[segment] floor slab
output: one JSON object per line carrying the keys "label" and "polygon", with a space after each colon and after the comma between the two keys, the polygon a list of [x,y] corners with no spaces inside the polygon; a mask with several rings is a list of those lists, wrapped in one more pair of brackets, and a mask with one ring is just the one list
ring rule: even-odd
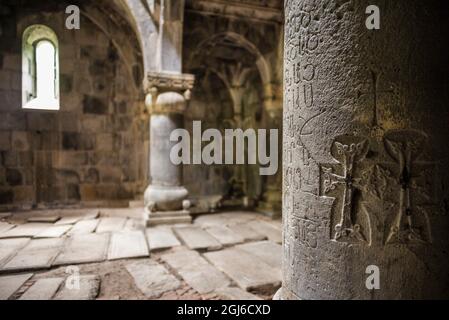
{"label": "floor slab", "polygon": [[215,291],[215,294],[222,300],[226,300],[230,301],[231,300],[248,301],[252,301],[263,300],[257,296],[245,291],[240,288],[234,287],[225,287],[227,288],[222,288]]}
{"label": "floor slab", "polygon": [[111,217],[107,217],[105,218],[101,218],[100,221],[99,225],[97,226],[96,233],[97,233],[118,232],[123,230],[124,227],[127,220],[126,218]]}
{"label": "floor slab", "polygon": [[26,224],[19,225],[12,229],[8,231],[1,234],[0,235],[0,239],[11,238],[23,238],[30,237],[30,238],[34,237],[46,229],[52,226],[52,224],[42,223],[24,223]]}
{"label": "floor slab", "polygon": [[115,260],[131,258],[140,258],[149,256],[149,252],[146,239],[142,231],[125,231],[127,232],[112,233],[108,254],[108,260]]}
{"label": "floor slab", "polygon": [[208,233],[202,229],[198,227],[181,227],[173,229],[175,233],[188,248],[194,250],[204,250],[208,251],[219,250],[223,247],[219,242]]}
{"label": "floor slab", "polygon": [[61,250],[64,243],[64,239],[36,239],[32,240],[1,268],[2,272],[9,271],[39,270],[43,269],[47,269],[51,267],[55,259]]}
{"label": "floor slab", "polygon": [[1,239],[0,242],[0,268],[9,260],[20,250],[26,246],[30,241],[30,239],[28,238],[19,238],[15,239]]}
{"label": "floor slab", "polygon": [[62,225],[58,226],[52,226],[44,230],[40,233],[35,236],[35,238],[39,239],[40,238],[60,238],[66,234],[72,227],[71,225]]}
{"label": "floor slab", "polygon": [[272,267],[256,257],[242,250],[232,248],[221,251],[208,253],[204,254],[204,257],[233,280],[243,290],[255,293],[274,294],[281,284],[281,270]]}
{"label": "floor slab", "polygon": [[96,229],[99,223],[99,219],[94,219],[96,220],[84,220],[77,222],[69,232],[68,234],[72,236],[72,235],[76,235],[89,234],[95,232]]}
{"label": "floor slab", "polygon": [[147,229],[147,234],[148,244],[151,251],[155,251],[167,249],[180,246],[181,244],[174,234],[170,228],[165,228],[159,227],[161,228],[153,228]]}
{"label": "floor slab", "polygon": [[211,227],[204,229],[224,246],[230,246],[243,243],[245,241],[243,237],[234,232],[229,228],[225,226],[213,226],[215,227]]}
{"label": "floor slab", "polygon": [[254,255],[269,265],[280,270],[282,266],[282,246],[276,243],[269,241],[264,241],[262,242],[249,243],[237,246],[236,245],[236,249],[242,250]]}
{"label": "floor slab", "polygon": [[0,300],[7,300],[25,284],[33,275],[34,274],[23,274],[25,275],[7,276],[0,277]]}
{"label": "floor slab", "polygon": [[87,275],[85,276],[81,276],[80,279],[79,288],[71,288],[67,286],[63,286],[63,288],[58,292],[54,298],[54,300],[63,300],[67,301],[74,300],[80,301],[78,300],[95,300],[99,294],[101,281],[100,277],[93,275]]}
{"label": "floor slab", "polygon": [[45,301],[51,300],[55,295],[58,290],[61,286],[64,281],[64,278],[51,278],[47,279],[39,279],[21,296],[19,300],[23,300],[36,301],[36,300]]}
{"label": "floor slab", "polygon": [[230,286],[230,279],[226,277],[223,273],[206,261],[198,252],[189,250],[180,250],[173,253],[167,254],[162,256],[162,260],[168,264],[172,268],[194,289],[201,294],[207,294],[224,287]]}
{"label": "floor slab", "polygon": [[230,226],[229,227],[231,230],[240,236],[246,241],[261,241],[266,240],[269,238],[267,236],[257,232],[257,231],[251,228],[249,223],[244,223],[242,224],[238,224]]}
{"label": "floor slab", "polygon": [[127,270],[133,278],[136,285],[139,289],[148,299],[152,299],[160,297],[163,294],[167,292],[176,290],[181,287],[181,282],[174,276],[162,265],[152,260],[146,260],[135,262],[126,266]]}
{"label": "floor slab", "polygon": [[257,232],[265,236],[271,241],[280,244],[282,244],[282,230],[278,228],[274,225],[268,222],[260,220],[258,220],[250,223],[250,227],[253,229]]}
{"label": "floor slab", "polygon": [[69,239],[68,239],[64,248],[54,263],[56,265],[68,265],[101,262],[106,259],[109,241],[109,234],[97,234],[92,234],[75,235]]}

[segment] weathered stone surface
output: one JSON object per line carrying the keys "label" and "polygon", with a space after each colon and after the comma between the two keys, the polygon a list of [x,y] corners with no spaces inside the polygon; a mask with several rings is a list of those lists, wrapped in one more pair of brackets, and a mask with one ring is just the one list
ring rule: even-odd
{"label": "weathered stone surface", "polygon": [[181,287],[181,282],[177,278],[170,274],[165,267],[152,260],[146,260],[133,263],[126,266],[127,271],[130,273],[134,280],[136,285],[143,294],[149,299],[157,298],[166,292],[176,290]]}
{"label": "weathered stone surface", "polygon": [[72,227],[71,225],[63,225],[59,226],[52,226],[44,230],[40,233],[35,236],[35,238],[59,238],[65,235]]}
{"label": "weathered stone surface", "polygon": [[229,228],[224,226],[213,226],[215,227],[210,227],[205,230],[216,239],[224,246],[230,246],[242,243],[244,242],[244,238],[234,232]]}
{"label": "weathered stone surface", "polygon": [[142,231],[127,231],[125,232],[113,233],[111,237],[108,254],[108,260],[114,260],[130,258],[135,258],[148,257],[149,253],[146,239]]}
{"label": "weathered stone surface", "polygon": [[157,228],[153,228],[147,229],[147,234],[148,244],[151,251],[155,251],[167,249],[174,247],[180,246],[181,244],[174,234],[170,228],[164,228],[161,227]]}
{"label": "weathered stone surface", "polygon": [[98,226],[96,230],[96,233],[117,232],[120,231],[124,228],[127,218],[121,218],[111,217],[109,218],[101,218]]}
{"label": "weathered stone surface", "polygon": [[173,229],[175,233],[188,248],[194,250],[206,250],[210,251],[214,250],[218,250],[222,248],[222,245],[218,241],[205,231],[198,227],[181,227],[179,228],[175,228]]}
{"label": "weathered stone surface", "polygon": [[78,222],[84,218],[80,215],[81,216],[77,216],[65,217],[62,218],[54,224],[57,226],[68,225],[73,225],[77,223]]}
{"label": "weathered stone surface", "polygon": [[[335,10],[322,9],[329,3],[324,0],[316,0],[313,4],[299,1],[285,1],[285,40],[286,60],[284,66],[286,100],[284,106],[284,186],[283,190],[284,238],[284,285],[280,298],[305,300],[324,299],[445,299],[449,296],[449,238],[447,234],[449,222],[448,210],[441,207],[448,197],[448,189],[439,187],[449,185],[449,157],[447,117],[449,98],[445,93],[447,71],[441,68],[447,65],[448,43],[438,40],[449,37],[448,20],[440,20],[442,10],[447,11],[447,6],[438,1],[427,3],[402,0],[377,5],[382,15],[380,30],[370,30],[365,11],[371,3],[367,1],[354,1]],[[373,264],[380,269],[380,290],[367,290],[365,270]],[[420,43],[419,54],[409,43]],[[400,29],[401,37],[394,36]]]}
{"label": "weathered stone surface", "polygon": [[0,267],[1,267],[15,254],[26,245],[29,243],[30,239],[26,238],[20,239],[22,238],[17,238],[19,239],[4,239],[0,240]]}
{"label": "weathered stone surface", "polygon": [[262,241],[267,239],[267,236],[259,233],[255,230],[251,228],[249,223],[244,223],[246,224],[239,224],[233,225],[229,227],[233,232],[237,234],[241,237],[246,241]]}
{"label": "weathered stone surface", "polygon": [[220,288],[226,287],[230,284],[230,280],[220,271],[210,264],[195,251],[185,250],[180,250],[173,253],[164,255],[162,256],[162,260],[168,264],[172,268],[194,289],[201,294],[205,294],[210,293]]}
{"label": "weathered stone surface", "polygon": [[236,249],[242,250],[255,256],[269,265],[275,268],[280,270],[282,266],[282,246],[278,244],[274,243],[270,241],[264,241],[262,242],[250,243],[242,245],[236,246]]}
{"label": "weathered stone surface", "polygon": [[53,224],[59,220],[60,218],[59,214],[51,215],[42,215],[36,214],[38,215],[28,218],[27,222],[28,221],[30,223],[48,223]]}
{"label": "weathered stone surface", "polygon": [[219,299],[228,301],[232,300],[249,301],[253,301],[262,300],[262,299],[237,287],[225,287],[227,288],[222,288],[215,291],[215,293],[219,298]]}
{"label": "weathered stone surface", "polygon": [[101,282],[100,276],[88,275],[86,276],[80,276],[80,286],[79,290],[76,288],[70,288],[65,286],[58,292],[54,298],[54,300],[62,300],[66,301],[73,300],[95,300],[99,293]]}
{"label": "weathered stone surface", "polygon": [[5,219],[6,219],[12,216],[13,215],[9,212],[2,212],[4,213],[0,213],[0,220]]}
{"label": "weathered stone surface", "polygon": [[28,300],[33,301],[40,300],[47,301],[52,299],[65,280],[62,278],[50,278],[48,279],[39,279],[21,296],[19,300]]}
{"label": "weathered stone surface", "polygon": [[277,228],[273,225],[268,222],[264,221],[253,221],[249,226],[257,232],[267,237],[270,241],[281,244],[282,242],[282,230],[281,230]]}
{"label": "weathered stone surface", "polygon": [[0,239],[3,238],[16,238],[33,237],[40,233],[46,229],[52,226],[51,224],[37,223],[27,223],[25,224],[16,226],[16,227],[8,231],[1,234],[0,235]]}
{"label": "weathered stone surface", "polygon": [[98,225],[100,220],[96,219],[98,220],[84,220],[77,222],[69,232],[69,235],[73,235],[88,234],[93,233],[96,229]]}
{"label": "weathered stone surface", "polygon": [[51,267],[54,260],[61,250],[64,243],[64,239],[35,239],[37,240],[32,240],[1,268],[2,271],[15,271],[32,270],[47,269]]}
{"label": "weathered stone surface", "polygon": [[54,263],[56,265],[65,265],[89,263],[100,262],[104,261],[106,258],[109,241],[109,234],[82,234],[78,235],[74,235],[72,238],[68,239],[63,250]]}
{"label": "weathered stone surface", "polygon": [[255,293],[270,293],[274,294],[281,284],[281,270],[272,267],[256,257],[244,251],[235,249],[227,249],[225,250],[216,252],[206,253],[204,257],[233,280],[241,289]]}
{"label": "weathered stone surface", "polygon": [[0,300],[7,300],[17,291],[25,284],[25,282],[29,280],[33,275],[34,274],[23,274],[25,275],[10,276],[6,276],[0,277]]}

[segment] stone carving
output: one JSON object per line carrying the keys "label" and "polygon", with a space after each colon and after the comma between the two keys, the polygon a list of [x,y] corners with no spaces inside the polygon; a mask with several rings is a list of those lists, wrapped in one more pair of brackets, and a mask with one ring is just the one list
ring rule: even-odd
{"label": "stone carving", "polygon": [[174,74],[154,72],[148,72],[145,81],[145,88],[147,92],[153,88],[156,88],[161,91],[165,90],[174,91],[189,91],[193,89],[195,82],[195,76],[190,74]]}
{"label": "stone carving", "polygon": [[418,161],[422,153],[423,148],[428,140],[427,135],[421,132],[412,130],[398,130],[389,132],[385,136],[384,142],[387,152],[395,161],[398,168],[396,176],[399,186],[399,202],[397,206],[397,211],[391,227],[389,227],[388,234],[386,238],[386,244],[401,243],[399,244],[412,243],[431,243],[431,231],[429,218],[425,210],[420,210],[414,203],[414,197],[420,189],[416,183],[418,178],[424,174],[429,176],[428,172],[430,164],[423,163]]}
{"label": "stone carving", "polygon": [[[361,176],[360,171],[357,167],[366,157],[369,150],[369,143],[367,139],[361,137],[343,136],[336,139],[332,148],[332,155],[336,161],[340,163],[342,174],[335,173],[336,169],[329,166],[322,166],[321,181],[321,194],[324,195],[334,194],[336,203],[333,209],[333,213],[331,218],[334,224],[331,236],[334,240],[341,242],[346,242],[355,244],[359,243],[370,242],[371,230],[369,216],[364,213],[360,213],[361,209],[360,192],[361,187],[360,180],[357,176]],[[338,195],[343,191],[343,197]]]}

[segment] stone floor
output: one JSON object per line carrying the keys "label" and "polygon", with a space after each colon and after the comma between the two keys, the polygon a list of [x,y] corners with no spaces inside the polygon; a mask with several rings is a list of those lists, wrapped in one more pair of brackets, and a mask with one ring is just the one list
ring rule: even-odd
{"label": "stone floor", "polygon": [[86,300],[149,299],[192,300],[221,299],[232,300],[271,299],[281,284],[281,223],[252,212],[229,212],[196,217],[192,225],[163,226],[145,229],[140,221],[141,209],[99,209],[40,211],[0,215],[0,300],[10,299],[43,300],[57,299],[68,300],[73,299]]}

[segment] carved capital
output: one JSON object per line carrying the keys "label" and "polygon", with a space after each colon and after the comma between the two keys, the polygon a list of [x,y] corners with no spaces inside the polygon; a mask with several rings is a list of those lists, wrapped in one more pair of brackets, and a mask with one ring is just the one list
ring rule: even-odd
{"label": "carved capital", "polygon": [[152,72],[148,72],[144,82],[144,87],[146,92],[149,93],[154,87],[160,92],[172,91],[177,92],[183,92],[190,91],[193,89],[195,82],[195,76],[190,74],[176,74],[168,73]]}

